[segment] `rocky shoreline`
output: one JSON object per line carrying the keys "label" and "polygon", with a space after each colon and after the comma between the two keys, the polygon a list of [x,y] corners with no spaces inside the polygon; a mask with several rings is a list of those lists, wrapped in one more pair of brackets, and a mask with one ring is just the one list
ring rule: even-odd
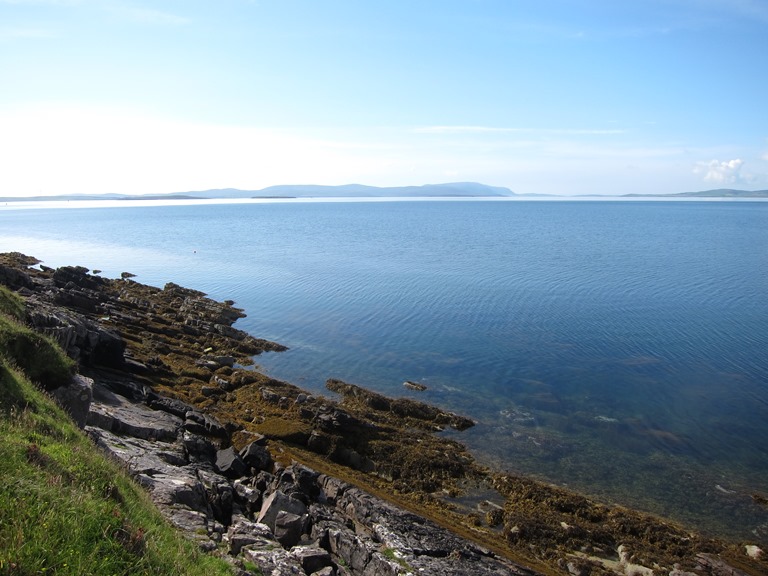
{"label": "rocky shoreline", "polygon": [[[471,420],[413,400],[388,398],[348,383],[330,379],[326,385],[340,400],[313,396],[292,385],[261,374],[252,365],[252,358],[264,351],[284,351],[284,346],[248,335],[232,326],[244,313],[229,302],[215,302],[202,293],[169,283],[162,289],[136,283],[127,272],[121,279],[105,279],[81,267],[45,268],[34,258],[15,253],[0,255],[0,282],[25,297],[29,325],[54,337],[79,364],[80,373],[69,386],[52,391],[100,447],[124,463],[168,518],[205,549],[230,557],[244,574],[258,567],[263,574],[532,574],[536,573],[591,574],[768,574],[768,558],[752,543],[728,543],[696,534],[670,523],[626,509],[597,503],[574,493],[520,477],[495,473],[477,464],[462,445],[434,434],[447,426],[461,431],[474,424]],[[468,506],[466,493],[486,495]]]}

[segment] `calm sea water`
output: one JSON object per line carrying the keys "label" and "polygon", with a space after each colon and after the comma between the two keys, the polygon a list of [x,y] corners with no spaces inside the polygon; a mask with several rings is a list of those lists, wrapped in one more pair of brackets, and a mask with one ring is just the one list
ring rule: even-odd
{"label": "calm sea water", "polygon": [[[17,250],[36,256],[49,265],[79,264],[114,277],[127,270],[139,281],[160,286],[169,281],[199,289],[218,299],[232,299],[249,314],[238,327],[291,347],[289,352],[260,356],[256,362],[270,374],[322,394],[327,377],[341,378],[390,395],[410,395],[474,417],[479,425],[455,437],[469,445],[482,462],[543,479],[727,535],[768,543],[768,510],[752,503],[752,493],[768,493],[768,203],[753,202],[421,202],[277,203],[103,208],[0,210],[0,251]],[[422,381],[429,389],[421,394],[403,389],[403,380]]]}

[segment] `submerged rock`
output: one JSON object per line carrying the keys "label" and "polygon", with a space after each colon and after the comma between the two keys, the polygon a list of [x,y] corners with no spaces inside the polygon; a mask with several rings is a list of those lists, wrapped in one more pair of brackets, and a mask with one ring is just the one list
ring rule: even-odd
{"label": "submerged rock", "polygon": [[405,381],[403,384],[404,387],[415,391],[423,391],[427,390],[427,386],[423,384],[417,382],[411,381]]}

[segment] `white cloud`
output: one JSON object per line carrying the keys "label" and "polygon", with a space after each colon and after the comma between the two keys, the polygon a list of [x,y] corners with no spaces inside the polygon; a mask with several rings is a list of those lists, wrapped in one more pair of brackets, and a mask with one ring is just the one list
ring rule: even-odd
{"label": "white cloud", "polygon": [[714,159],[707,162],[698,162],[693,172],[699,174],[704,174],[704,180],[718,184],[735,184],[742,181],[742,177],[740,172],[744,162],[742,159],[736,159],[724,161]]}

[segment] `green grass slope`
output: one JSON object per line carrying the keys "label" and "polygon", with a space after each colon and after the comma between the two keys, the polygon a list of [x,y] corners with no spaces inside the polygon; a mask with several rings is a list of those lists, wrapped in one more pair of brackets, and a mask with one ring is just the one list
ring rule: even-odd
{"label": "green grass slope", "polygon": [[[225,560],[201,553],[193,543],[186,540],[162,518],[143,490],[114,462],[106,458],[49,397],[33,384],[29,375],[19,366],[26,366],[42,380],[37,383],[45,385],[71,371],[72,363],[50,341],[28,330],[19,321],[23,316],[23,306],[17,296],[3,289],[0,293],[0,574],[17,575],[49,574],[62,575],[221,575],[233,573]],[[35,365],[41,361],[48,363],[46,371]]]}

